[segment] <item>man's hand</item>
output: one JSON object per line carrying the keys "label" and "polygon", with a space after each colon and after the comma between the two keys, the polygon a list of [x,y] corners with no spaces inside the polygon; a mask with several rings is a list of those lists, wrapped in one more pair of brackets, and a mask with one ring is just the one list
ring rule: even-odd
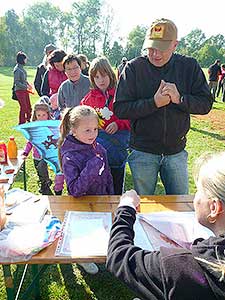
{"label": "man's hand", "polygon": [[117,126],[116,122],[113,122],[109,124],[105,129],[106,133],[111,134],[115,134],[113,133],[117,132],[118,128],[118,124]]}
{"label": "man's hand", "polygon": [[168,105],[171,101],[170,96],[168,94],[164,93],[164,94],[162,93],[164,88],[165,87],[167,83],[163,80],[162,79],[159,87],[157,91],[154,96],[154,100],[156,105],[158,108]]}
{"label": "man's hand", "polygon": [[128,190],[130,191],[126,191],[120,198],[119,208],[121,206],[128,206],[132,207],[136,210],[137,208],[140,204],[140,198],[136,192],[135,190]]}
{"label": "man's hand", "polygon": [[162,88],[161,92],[163,96],[169,96],[171,102],[176,103],[174,104],[179,104],[180,102],[180,98],[181,98],[176,86],[174,83],[165,82],[164,86]]}

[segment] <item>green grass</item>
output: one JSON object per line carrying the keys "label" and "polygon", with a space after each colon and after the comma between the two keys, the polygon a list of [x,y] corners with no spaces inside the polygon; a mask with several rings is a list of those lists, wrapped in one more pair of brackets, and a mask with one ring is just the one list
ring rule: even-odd
{"label": "green grass", "polygon": [[[76,300],[96,300],[126,300],[131,299],[135,296],[132,292],[105,270],[105,266],[101,265],[99,274],[93,276],[86,274],[74,264],[72,265],[51,265],[42,276],[40,281],[41,295],[43,300],[67,300],[71,299]],[[189,154],[188,164],[190,177],[189,180],[190,194],[195,193],[195,188],[192,176],[192,169],[195,159],[200,156],[203,152],[208,151],[224,150],[225,132],[215,131],[212,129],[212,125],[209,120],[202,121],[192,117],[192,124],[188,135],[187,150]],[[25,140],[20,133],[12,128],[18,124],[19,106],[17,101],[11,100],[11,90],[13,78],[12,75],[12,68],[0,68],[0,98],[4,100],[5,104],[4,108],[0,110],[0,138],[7,142],[10,135],[14,135],[20,149],[24,148]],[[27,176],[28,190],[34,193],[38,193],[37,176],[33,164],[31,154],[27,161]],[[0,267],[0,300],[6,299],[6,294],[3,281],[2,269]],[[126,189],[132,188],[132,181],[129,168],[127,166]],[[35,68],[26,68],[28,72],[28,81],[33,82]],[[23,187],[23,180],[21,175],[17,177],[14,187]],[[223,103],[219,102],[214,104],[214,109],[225,111],[225,107]],[[156,191],[157,194],[163,194],[164,190],[159,180]],[[27,286],[31,278],[31,273],[28,273],[25,282]],[[38,100],[38,95],[31,96],[32,103]],[[18,270],[21,272],[21,265]]]}

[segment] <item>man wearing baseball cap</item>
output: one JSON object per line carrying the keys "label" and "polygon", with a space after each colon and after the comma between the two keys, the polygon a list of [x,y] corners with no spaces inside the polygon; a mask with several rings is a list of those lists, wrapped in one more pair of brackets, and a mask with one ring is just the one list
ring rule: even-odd
{"label": "man wearing baseball cap", "polygon": [[207,114],[211,109],[213,100],[205,77],[197,61],[193,58],[180,55],[174,53],[178,44],[177,35],[177,26],[170,20],[162,18],[154,21],[147,31],[143,46],[148,55],[135,58],[127,63],[119,81],[114,104],[114,111],[117,116],[122,119],[130,119],[131,123],[131,135],[130,144],[131,152],[128,158],[128,162],[132,173],[134,183],[134,187],[139,194],[146,195],[154,194],[158,176],[159,173],[167,195],[168,194],[188,194],[188,187],[187,152],[185,151],[186,141],[186,136],[190,127],[190,114]]}
{"label": "man wearing baseball cap", "polygon": [[41,64],[39,64],[37,68],[35,77],[34,81],[34,85],[37,92],[39,96],[42,96],[41,91],[42,80],[43,76],[47,69],[48,62],[48,58],[51,53],[55,50],[56,50],[56,46],[50,43],[51,44],[47,44],[44,48],[44,53],[45,55]]}

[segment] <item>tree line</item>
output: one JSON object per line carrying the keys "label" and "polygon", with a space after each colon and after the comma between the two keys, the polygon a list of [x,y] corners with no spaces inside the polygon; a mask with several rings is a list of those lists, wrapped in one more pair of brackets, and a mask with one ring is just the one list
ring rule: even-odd
{"label": "tree line", "polygon": [[[102,54],[108,57],[112,65],[117,66],[120,62],[122,57],[125,56],[129,59],[140,55],[142,51],[142,47],[147,27],[142,25],[136,26],[128,35],[126,45],[123,47],[121,38],[117,37],[113,39],[113,34],[117,25],[114,22],[114,17],[112,8],[103,0],[82,0],[72,3],[70,11],[64,12],[58,7],[48,2],[38,2],[29,6],[23,11],[22,16],[17,15],[14,10],[8,10],[4,16],[0,17],[0,66],[11,66],[15,64],[15,57],[17,52],[21,50],[25,52],[29,58],[28,64],[33,65],[37,65],[42,61],[44,45],[51,43],[56,44],[66,52],[83,53],[91,60],[98,55]],[[197,59],[202,67],[207,67],[218,58],[225,63],[225,37],[221,34],[207,38],[200,29],[193,29],[189,34],[181,39],[177,48],[178,53],[192,56]]]}

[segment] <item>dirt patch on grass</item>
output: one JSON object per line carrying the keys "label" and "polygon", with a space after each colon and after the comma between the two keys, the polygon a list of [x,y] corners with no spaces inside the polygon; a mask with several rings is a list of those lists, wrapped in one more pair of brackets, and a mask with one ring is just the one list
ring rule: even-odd
{"label": "dirt patch on grass", "polygon": [[192,115],[193,118],[199,119],[207,121],[210,121],[213,129],[217,131],[223,131],[221,132],[225,133],[225,111],[217,110],[218,109],[214,109],[210,111],[209,114],[205,115]]}

